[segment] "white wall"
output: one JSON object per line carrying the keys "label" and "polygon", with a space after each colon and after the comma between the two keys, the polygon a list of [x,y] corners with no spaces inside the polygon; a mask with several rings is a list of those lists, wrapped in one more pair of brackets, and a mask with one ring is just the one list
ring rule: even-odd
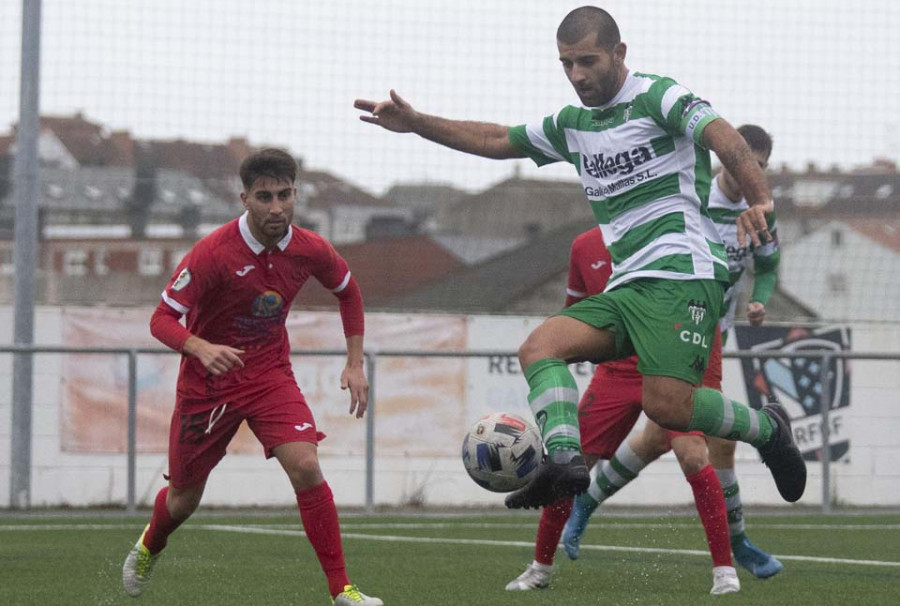
{"label": "white wall", "polygon": [[[851,443],[850,462],[831,465],[834,498],[842,504],[865,506],[900,506],[900,391],[900,362],[852,362],[852,393],[845,428]],[[62,394],[65,384],[60,355],[40,354],[35,361],[31,505],[35,506],[123,504],[126,496],[126,455],[64,452],[60,445]],[[376,441],[375,502],[379,505],[399,505],[421,498],[427,505],[464,506],[502,505],[502,496],[483,491],[466,476],[457,453],[445,450],[433,457],[378,446]],[[415,416],[415,394],[402,394],[410,409],[406,421],[410,435],[462,436],[470,423],[489,410],[502,410],[529,414],[525,402],[527,387],[514,358],[493,361],[471,357],[464,365],[465,396],[462,400],[451,398],[439,405],[462,407],[457,421],[437,424],[429,414]],[[219,506],[290,505],[294,499],[287,480],[274,461],[267,461],[259,453],[227,456],[210,478],[204,503]],[[340,507],[364,505],[365,491],[363,428],[360,424],[352,440],[323,447],[322,466]],[[618,504],[671,505],[692,503],[692,495],[671,453],[646,469],[634,483],[614,498]],[[465,321],[467,351],[514,351],[540,318],[471,316]],[[745,504],[782,504],[767,470],[758,462],[755,450],[741,443],[737,450],[739,476]],[[0,507],[8,506],[10,474],[11,354],[0,354]],[[852,327],[854,351],[898,352],[900,326],[867,324]],[[165,454],[139,454],[137,461],[137,495],[140,504],[149,504],[162,484],[166,463]],[[36,319],[38,344],[62,344],[63,309],[38,308]],[[737,400],[747,397],[738,360],[725,360],[725,391]],[[403,376],[391,378],[388,359],[381,358],[376,392],[395,399]],[[821,499],[821,465],[810,464],[808,490],[800,503],[814,505]],[[11,344],[13,313],[9,307],[0,307],[0,344]],[[398,320],[385,314],[372,314],[367,322],[371,333],[377,324]],[[588,383],[590,366],[572,367],[581,387]],[[296,369],[301,388],[312,374]],[[329,432],[321,412],[316,412],[322,431]],[[417,317],[417,321],[428,323],[428,317]],[[338,406],[345,406],[341,392]]]}

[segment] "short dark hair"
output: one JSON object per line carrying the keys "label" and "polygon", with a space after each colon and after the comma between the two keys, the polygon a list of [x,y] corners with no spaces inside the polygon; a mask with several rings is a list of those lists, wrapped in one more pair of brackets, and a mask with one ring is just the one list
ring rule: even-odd
{"label": "short dark hair", "polygon": [[275,148],[265,148],[254,153],[244,159],[239,168],[239,174],[245,190],[250,190],[255,182],[261,178],[270,178],[280,182],[285,181],[293,184],[297,178],[298,166],[296,160],[289,154],[283,150]]}
{"label": "short dark hair", "polygon": [[737,130],[745,140],[752,151],[764,154],[767,160],[771,153],[773,145],[772,137],[762,128],[756,125],[750,124],[746,124],[737,128]]}
{"label": "short dark hair", "polygon": [[600,8],[592,6],[584,6],[573,10],[567,15],[560,24],[557,31],[557,40],[565,44],[575,44],[591,34],[596,33],[597,37],[596,41],[599,46],[613,47],[621,41],[619,29],[613,17],[606,11]]}

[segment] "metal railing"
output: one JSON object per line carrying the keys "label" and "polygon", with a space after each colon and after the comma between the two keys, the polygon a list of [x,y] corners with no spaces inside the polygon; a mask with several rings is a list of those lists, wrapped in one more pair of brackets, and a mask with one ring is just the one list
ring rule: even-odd
{"label": "metal railing", "polygon": [[[781,351],[777,350],[759,351],[723,351],[723,359],[817,358],[821,360],[820,375],[821,388],[820,401],[822,420],[822,513],[829,513],[832,508],[831,492],[829,411],[831,406],[830,370],[833,359],[845,359],[879,361],[900,361],[900,353],[862,352],[826,350]],[[163,348],[120,348],[25,345],[0,345],[0,352],[18,355],[51,354],[91,354],[124,355],[128,358],[127,469],[127,486],[126,511],[133,514],[136,509],[137,360],[139,355],[181,355],[171,350]],[[374,511],[374,447],[375,437],[377,358],[383,357],[466,358],[516,357],[517,353],[509,351],[450,352],[444,351],[395,350],[367,350],[365,354],[367,376],[370,384],[369,401],[366,417],[365,478],[365,507],[368,512]],[[346,350],[291,350],[291,356],[346,356]]]}

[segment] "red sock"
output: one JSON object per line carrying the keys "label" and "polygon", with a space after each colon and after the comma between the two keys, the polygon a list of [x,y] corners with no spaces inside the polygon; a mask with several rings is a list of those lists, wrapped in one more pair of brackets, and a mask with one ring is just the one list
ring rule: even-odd
{"label": "red sock", "polygon": [[168,485],[160,490],[156,497],[153,511],[148,530],[144,536],[144,544],[151,554],[156,554],[166,547],[168,536],[171,534],[179,527],[183,520],[175,520],[170,515],[166,503],[166,498],[169,490]]}
{"label": "red sock", "polygon": [[539,564],[552,565],[559,542],[573,505],[573,497],[568,497],[559,500],[549,506],[543,508],[538,530],[535,549],[535,559]]}
{"label": "red sock", "polygon": [[350,582],[347,575],[341,542],[341,537],[338,516],[332,493],[327,482],[323,482],[315,487],[295,493],[303,526],[309,540],[327,577],[330,592],[333,598],[341,593]]}
{"label": "red sock", "polygon": [[700,471],[686,478],[693,490],[696,507],[704,527],[714,567],[723,566],[733,566],[731,552],[727,514],[722,487],[711,465],[707,465]]}

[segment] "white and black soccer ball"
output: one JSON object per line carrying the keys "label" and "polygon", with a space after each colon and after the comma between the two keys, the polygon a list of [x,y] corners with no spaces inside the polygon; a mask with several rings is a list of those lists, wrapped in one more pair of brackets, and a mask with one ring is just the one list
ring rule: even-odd
{"label": "white and black soccer ball", "polygon": [[465,436],[462,446],[462,459],[466,470],[471,478],[482,487],[493,492],[510,492],[526,485],[537,470],[543,454],[543,445],[539,430],[535,425],[519,416],[508,413],[493,413],[479,419]]}

